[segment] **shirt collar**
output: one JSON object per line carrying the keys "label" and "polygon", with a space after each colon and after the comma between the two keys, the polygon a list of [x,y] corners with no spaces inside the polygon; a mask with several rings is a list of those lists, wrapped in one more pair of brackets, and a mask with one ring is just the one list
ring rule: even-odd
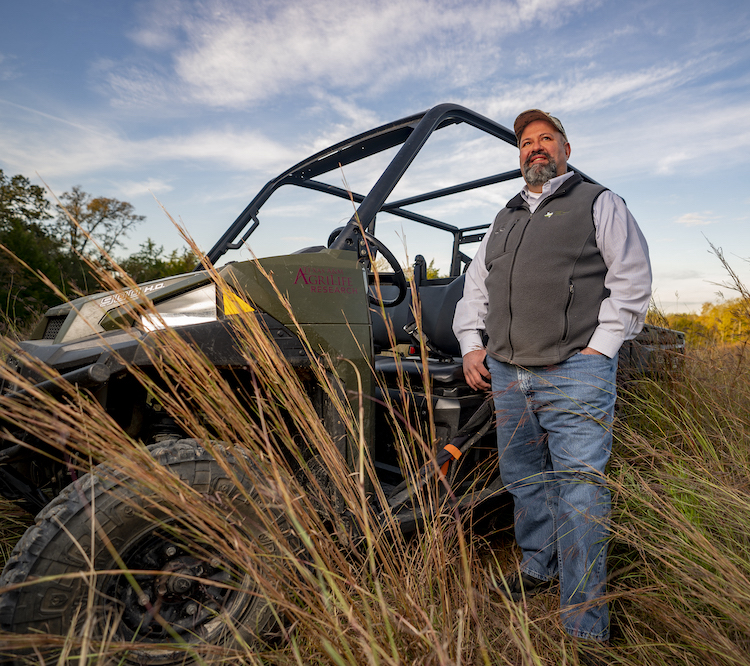
{"label": "shirt collar", "polygon": [[574,175],[575,171],[569,171],[564,174],[553,178],[543,184],[543,188],[541,194],[537,197],[532,198],[529,193],[528,185],[525,185],[521,191],[521,195],[528,204],[531,204],[537,201],[552,195],[565,181]]}

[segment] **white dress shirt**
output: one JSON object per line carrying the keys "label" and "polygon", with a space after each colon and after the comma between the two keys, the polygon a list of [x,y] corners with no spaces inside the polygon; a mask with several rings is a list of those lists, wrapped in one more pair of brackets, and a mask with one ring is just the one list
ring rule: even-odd
{"label": "white dress shirt", "polygon": [[[593,210],[593,220],[596,231],[596,243],[606,266],[605,286],[611,293],[601,304],[598,317],[599,323],[587,345],[612,359],[624,341],[635,337],[643,327],[650,300],[652,275],[647,245],[644,236],[622,198],[607,190],[596,199]],[[457,305],[452,327],[460,345],[462,355],[483,348],[482,335],[488,304],[488,296],[485,280],[488,274],[485,261],[486,245],[491,235],[491,226],[484,237],[466,273],[463,296]],[[572,176],[573,171],[545,182],[541,195],[537,195],[524,186],[521,194],[527,202],[532,213],[542,201],[555,192],[566,179]]]}

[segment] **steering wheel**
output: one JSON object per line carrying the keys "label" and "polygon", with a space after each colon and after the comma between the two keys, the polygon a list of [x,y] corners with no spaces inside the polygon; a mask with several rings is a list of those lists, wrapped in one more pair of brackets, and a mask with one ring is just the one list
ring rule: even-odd
{"label": "steering wheel", "polygon": [[[395,298],[388,300],[377,297],[372,291],[368,292],[369,301],[374,305],[386,307],[393,307],[401,303],[406,296],[408,290],[407,283],[403,270],[396,258],[382,242],[368,232],[364,232],[364,241],[371,246],[370,255],[374,258],[378,250],[393,270],[393,274],[378,275],[380,284],[392,284],[398,286],[398,293]],[[327,243],[328,248],[346,227],[340,227],[333,230],[329,236]],[[370,285],[375,284],[374,275],[370,272]]]}
{"label": "steering wheel", "polygon": [[[403,270],[398,261],[388,248],[379,240],[368,232],[364,232],[364,238],[367,243],[381,253],[386,260],[393,272],[392,274],[379,274],[378,279],[380,286],[387,284],[395,285],[398,289],[398,293],[394,298],[389,300],[382,298],[382,292],[379,297],[375,292],[379,291],[376,286],[375,290],[369,290],[368,296],[371,303],[378,306],[389,307],[394,307],[400,304],[406,296],[408,291],[407,282]],[[371,285],[376,285],[373,273],[370,280]],[[371,250],[370,254],[374,257],[376,253]]]}

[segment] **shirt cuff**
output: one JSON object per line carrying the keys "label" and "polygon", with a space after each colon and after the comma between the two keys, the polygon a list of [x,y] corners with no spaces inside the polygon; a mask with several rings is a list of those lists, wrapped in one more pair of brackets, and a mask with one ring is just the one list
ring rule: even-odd
{"label": "shirt cuff", "polygon": [[599,326],[595,331],[590,340],[587,346],[601,353],[612,359],[618,352],[624,341],[622,337]]}
{"label": "shirt cuff", "polygon": [[472,351],[485,349],[481,335],[478,330],[476,333],[467,333],[459,340],[459,344],[462,357]]}

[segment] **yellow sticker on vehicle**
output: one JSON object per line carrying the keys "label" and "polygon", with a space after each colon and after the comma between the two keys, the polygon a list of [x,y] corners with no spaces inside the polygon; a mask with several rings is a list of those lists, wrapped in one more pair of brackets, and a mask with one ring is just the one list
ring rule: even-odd
{"label": "yellow sticker on vehicle", "polygon": [[252,306],[235,294],[231,292],[224,292],[223,297],[223,308],[225,316],[239,315],[240,314],[256,311]]}

